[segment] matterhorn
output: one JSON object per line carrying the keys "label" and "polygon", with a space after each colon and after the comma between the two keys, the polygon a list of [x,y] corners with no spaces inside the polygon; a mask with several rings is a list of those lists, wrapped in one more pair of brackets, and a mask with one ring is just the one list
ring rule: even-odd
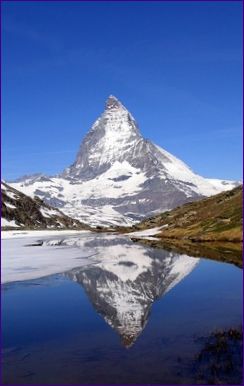
{"label": "matterhorn", "polygon": [[145,217],[174,208],[184,203],[195,200],[234,188],[239,183],[231,181],[204,178],[196,174],[184,163],[168,152],[142,136],[137,123],[132,115],[122,103],[115,97],[111,95],[106,101],[105,110],[95,122],[83,140],[74,163],[57,176],[51,177],[40,174],[24,177],[9,184],[14,188],[30,196],[38,196],[50,205],[61,209],[65,214],[94,226],[101,225],[130,225]]}

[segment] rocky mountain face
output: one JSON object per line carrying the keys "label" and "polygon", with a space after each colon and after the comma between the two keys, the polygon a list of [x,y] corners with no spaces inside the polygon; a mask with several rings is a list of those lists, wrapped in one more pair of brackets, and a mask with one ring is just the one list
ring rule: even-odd
{"label": "rocky mountain face", "polygon": [[1,225],[2,229],[21,229],[25,228],[30,229],[44,229],[49,228],[58,229],[56,228],[65,229],[87,229],[88,227],[77,220],[72,219],[62,213],[60,210],[53,208],[46,204],[38,197],[31,198],[2,182],[1,185]]}
{"label": "rocky mountain face", "polygon": [[[132,243],[128,240],[110,235],[105,244],[103,239],[97,238],[97,242],[94,247],[96,251],[96,259],[97,263],[88,267],[75,269],[67,274],[70,278],[82,286],[96,310],[115,331],[119,334],[122,344],[126,347],[130,347],[137,339],[145,327],[150,315],[150,310],[154,302],[176,285],[193,270],[198,263],[199,259],[161,250],[146,248]],[[90,244],[94,246],[94,239]],[[115,250],[118,254],[113,254]]]}
{"label": "rocky mountain face", "polygon": [[168,152],[142,137],[137,124],[130,112],[115,97],[111,96],[107,100],[104,112],[95,122],[82,142],[78,153],[75,162],[62,173],[56,177],[47,177],[43,175],[38,175],[22,178],[10,185],[30,196],[38,196],[51,205],[61,209],[65,214],[93,225],[131,225],[146,216],[174,208],[183,203],[215,194],[233,188],[237,183],[229,181],[206,179],[193,173],[189,167]]}

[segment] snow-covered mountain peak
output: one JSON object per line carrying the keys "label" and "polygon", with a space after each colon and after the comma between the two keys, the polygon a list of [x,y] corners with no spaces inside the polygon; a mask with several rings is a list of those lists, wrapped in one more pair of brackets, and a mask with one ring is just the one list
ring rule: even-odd
{"label": "snow-covered mountain peak", "polygon": [[107,100],[105,110],[92,127],[90,131],[94,131],[102,124],[104,127],[104,133],[108,132],[114,136],[127,135],[128,138],[132,133],[141,136],[139,129],[132,115],[124,105],[115,97],[111,95]]}
{"label": "snow-covered mountain peak", "polygon": [[238,185],[238,182],[207,179],[196,174],[183,162],[165,150],[143,137],[135,120],[132,115],[122,103],[115,97],[110,95],[105,105],[105,109],[92,126],[82,142],[74,163],[57,176],[48,178],[42,175],[23,178],[10,184],[15,188],[31,196],[38,195],[48,204],[62,209],[66,215],[94,225],[125,224],[130,224],[144,217],[153,215],[160,211],[172,209],[184,203],[231,189]]}
{"label": "snow-covered mountain peak", "polygon": [[110,95],[107,100],[106,103],[106,109],[108,110],[124,108],[124,106],[122,104],[115,96],[111,95]]}
{"label": "snow-covered mountain peak", "polygon": [[118,99],[111,95],[107,100],[105,110],[92,126],[82,142],[74,164],[65,170],[62,176],[75,179],[89,180],[107,171],[116,161],[120,162],[127,161],[133,166],[133,158],[137,158],[137,152],[135,152],[138,143],[143,140],[135,120],[131,114],[122,104]]}

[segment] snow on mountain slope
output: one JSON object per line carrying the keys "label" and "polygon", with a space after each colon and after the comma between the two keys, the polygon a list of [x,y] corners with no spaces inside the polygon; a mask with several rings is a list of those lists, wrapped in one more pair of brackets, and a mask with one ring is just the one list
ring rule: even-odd
{"label": "snow on mountain slope", "polygon": [[29,228],[33,229],[52,228],[78,228],[76,229],[88,228],[78,221],[68,217],[61,212],[60,210],[52,208],[37,197],[32,198],[17,190],[9,186],[5,183],[1,181],[1,228]]}
{"label": "snow on mountain slope", "polygon": [[5,218],[1,218],[1,227],[17,228],[18,228],[22,225],[17,225],[15,220],[8,220]]}
{"label": "snow on mountain slope", "polygon": [[21,178],[10,185],[32,197],[36,195],[54,207],[61,208],[64,213],[72,217],[88,223],[92,225],[131,224],[154,213],[171,209],[183,203],[218,193],[233,188],[239,184],[233,181],[227,181],[207,179],[195,174],[187,165],[163,149],[141,136],[137,123],[131,114],[115,97],[111,96],[107,100],[105,110],[96,121],[82,142],[74,163],[58,176],[54,177],[48,177],[38,174],[29,177]]}
{"label": "snow on mountain slope", "polygon": [[238,186],[242,184],[242,181],[238,181],[224,180],[210,178],[206,178],[204,179],[210,183],[210,184],[214,186],[214,188],[218,190],[219,192],[226,191],[233,189]]}

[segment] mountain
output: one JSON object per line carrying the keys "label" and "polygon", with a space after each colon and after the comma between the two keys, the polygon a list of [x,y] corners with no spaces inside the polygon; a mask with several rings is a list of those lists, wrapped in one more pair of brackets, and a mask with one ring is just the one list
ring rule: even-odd
{"label": "mountain", "polygon": [[25,228],[32,229],[43,229],[47,228],[54,229],[58,228],[67,229],[88,229],[88,227],[77,220],[72,219],[61,212],[60,210],[53,208],[46,204],[38,197],[31,198],[2,182],[1,185],[1,225],[2,229],[21,229]]}
{"label": "mountain", "polygon": [[[95,256],[97,263],[84,268],[77,268],[67,273],[68,277],[82,286],[95,309],[105,320],[119,335],[121,339],[121,343],[128,348],[133,345],[145,327],[149,318],[151,308],[154,302],[163,296],[181,281],[195,268],[200,259],[161,250],[148,248],[143,246],[131,243],[129,240],[114,236],[109,236],[105,243],[103,238],[97,238],[97,242],[91,241],[90,247],[95,248],[96,255]],[[89,242],[85,244],[89,248]]]}
{"label": "mountain", "polygon": [[[132,227],[134,231],[138,231],[158,227],[157,238],[180,239],[196,241],[213,241],[240,242],[243,238],[243,232],[242,228],[243,220],[242,212],[243,206],[243,187],[240,186],[230,191],[221,193],[217,195],[194,202],[186,204],[173,210],[165,212],[144,221]],[[147,234],[150,235],[150,230]]]}
{"label": "mountain", "polygon": [[138,125],[132,115],[116,97],[110,96],[107,101],[104,112],[95,122],[82,142],[78,153],[75,162],[56,177],[48,177],[41,175],[28,176],[12,183],[11,186],[32,197],[38,196],[47,203],[61,209],[67,215],[93,225],[112,225],[132,224],[147,216],[174,208],[181,204],[233,188],[238,182],[206,179],[194,173],[188,166],[165,150],[142,137]]}

